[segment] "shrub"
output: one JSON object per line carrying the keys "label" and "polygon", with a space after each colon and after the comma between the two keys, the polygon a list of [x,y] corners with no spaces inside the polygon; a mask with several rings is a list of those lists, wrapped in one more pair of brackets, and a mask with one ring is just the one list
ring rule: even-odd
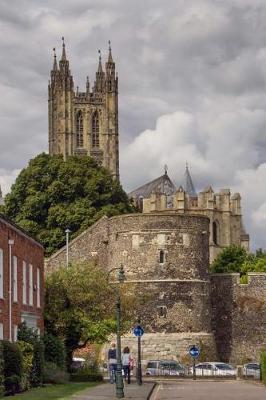
{"label": "shrub", "polygon": [[3,352],[3,348],[2,341],[0,341],[0,398],[3,395],[4,391],[4,365]]}
{"label": "shrub", "polygon": [[91,367],[85,366],[81,368],[80,368],[75,372],[70,375],[70,380],[74,382],[98,382],[103,381],[103,377],[102,375],[96,367]]}
{"label": "shrub", "polygon": [[52,363],[56,364],[59,368],[59,369],[63,370],[65,369],[65,365],[66,357],[65,348],[63,342],[59,338],[47,333],[45,333],[43,337],[44,349],[44,354],[45,362],[48,363]]}
{"label": "shrub", "polygon": [[44,346],[42,341],[40,338],[36,329],[29,328],[24,322],[19,326],[18,333],[18,340],[25,341],[23,342],[30,343],[33,347],[33,360],[32,367],[30,375],[30,384],[34,387],[43,385],[43,380],[44,358]]}
{"label": "shrub", "polygon": [[25,341],[18,341],[17,344],[21,352],[22,356],[22,370],[23,368],[21,387],[22,391],[27,390],[30,388],[31,373],[33,365],[34,350],[32,344],[24,342]]}
{"label": "shrub", "polygon": [[262,381],[266,384],[266,350],[262,351],[260,359],[261,367],[261,377]]}
{"label": "shrub", "polygon": [[54,363],[50,362],[46,362],[44,365],[44,383],[55,384],[62,384],[68,382],[69,378],[69,374],[65,371],[61,369]]}
{"label": "shrub", "polygon": [[2,341],[3,349],[4,371],[4,383],[6,394],[14,394],[21,390],[21,385],[23,370],[23,364],[22,355],[18,346],[16,343],[12,343],[7,341]]}
{"label": "shrub", "polygon": [[33,346],[34,354],[33,360],[33,364],[31,372],[30,382],[33,387],[42,386],[43,382],[44,364],[44,347],[43,343],[39,340],[38,339]]}

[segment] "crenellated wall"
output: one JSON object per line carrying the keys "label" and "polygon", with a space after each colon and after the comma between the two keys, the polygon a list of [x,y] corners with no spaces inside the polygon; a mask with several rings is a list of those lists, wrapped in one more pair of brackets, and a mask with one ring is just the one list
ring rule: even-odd
{"label": "crenellated wall", "polygon": [[211,295],[213,315],[212,322],[219,358],[224,361],[228,361],[236,363],[241,363],[249,360],[258,361],[261,350],[266,348],[266,273],[248,273],[248,284],[240,284],[240,278],[239,274],[215,274],[211,275]]}

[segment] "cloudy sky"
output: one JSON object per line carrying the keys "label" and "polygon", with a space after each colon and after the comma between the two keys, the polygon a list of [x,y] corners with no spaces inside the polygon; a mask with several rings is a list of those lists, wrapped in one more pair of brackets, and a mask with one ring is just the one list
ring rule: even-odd
{"label": "cloudy sky", "polygon": [[43,151],[47,151],[47,86],[52,60],[52,48],[57,47],[57,53],[61,54],[61,36],[65,37],[67,52],[75,83],[83,91],[87,74],[93,79],[97,65],[97,52],[100,48],[105,58],[110,38],[119,76],[120,150],[121,179],[125,189],[130,190],[162,174],[164,164],[168,165],[170,178],[177,184],[182,183],[186,160],[189,164],[196,188],[200,190],[210,184],[217,192],[221,187],[241,192],[246,227],[252,238],[252,247],[266,247],[266,29],[266,0],[86,0],[0,0],[0,57],[0,185],[6,194],[21,168],[25,166],[30,158]]}

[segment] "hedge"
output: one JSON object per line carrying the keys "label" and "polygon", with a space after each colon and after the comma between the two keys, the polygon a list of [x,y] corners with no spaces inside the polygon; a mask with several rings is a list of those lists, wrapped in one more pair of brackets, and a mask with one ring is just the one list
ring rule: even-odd
{"label": "hedge", "polygon": [[266,350],[262,351],[260,359],[261,369],[261,377],[262,381],[266,384]]}
{"label": "hedge", "polygon": [[22,385],[23,365],[22,355],[20,350],[17,344],[6,341],[2,341],[3,350],[4,370],[4,380],[5,394],[9,394],[7,395],[18,393],[21,389]]}

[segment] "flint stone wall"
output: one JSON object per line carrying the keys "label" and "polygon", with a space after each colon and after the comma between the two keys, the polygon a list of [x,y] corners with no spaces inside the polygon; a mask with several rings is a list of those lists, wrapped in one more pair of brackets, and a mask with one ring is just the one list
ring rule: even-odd
{"label": "flint stone wall", "polygon": [[239,274],[215,274],[211,275],[211,294],[213,315],[212,322],[217,348],[218,355],[221,360],[236,363],[244,363],[248,361],[259,361],[261,349],[266,349],[266,273],[248,273],[248,284],[240,284],[240,278]]}

